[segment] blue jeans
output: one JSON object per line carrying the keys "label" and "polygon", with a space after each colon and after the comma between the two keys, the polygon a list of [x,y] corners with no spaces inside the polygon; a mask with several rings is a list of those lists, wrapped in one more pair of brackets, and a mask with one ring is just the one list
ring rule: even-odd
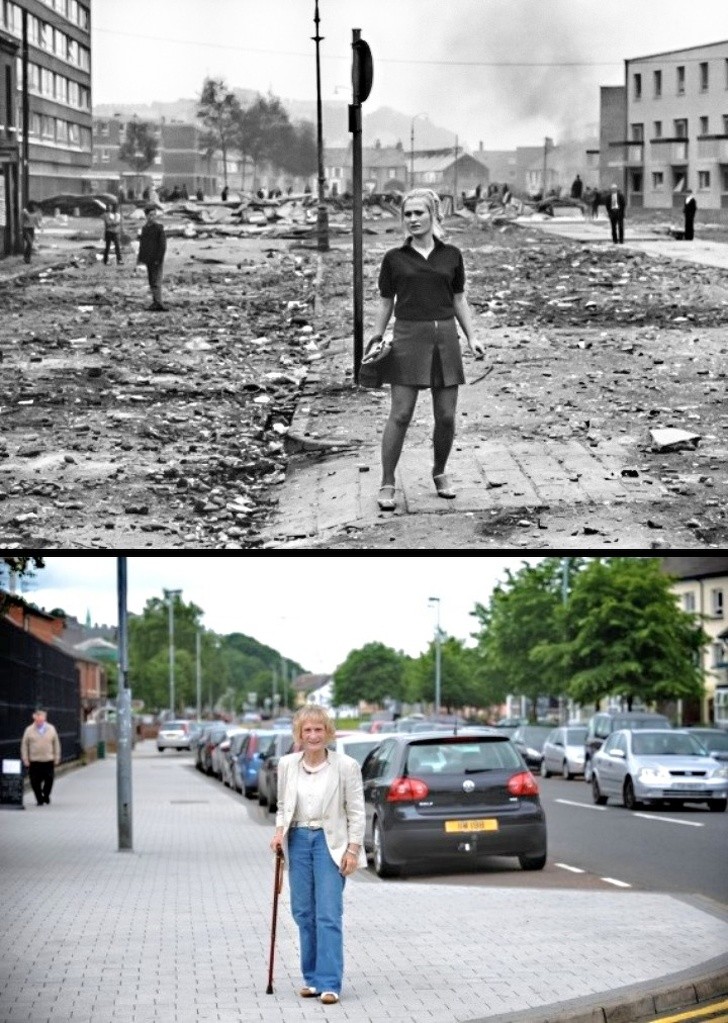
{"label": "blue jeans", "polygon": [[343,895],[345,880],[329,852],[322,829],[294,828],[288,834],[289,872],[292,915],[299,929],[301,970],[305,984],[320,992],[330,991],[340,995],[343,975]]}

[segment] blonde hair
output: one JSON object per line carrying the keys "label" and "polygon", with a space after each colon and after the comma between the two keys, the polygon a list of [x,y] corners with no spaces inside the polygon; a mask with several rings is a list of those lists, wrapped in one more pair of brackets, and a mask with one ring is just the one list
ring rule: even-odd
{"label": "blonde hair", "polygon": [[434,190],[427,188],[415,188],[406,193],[402,199],[401,212],[402,221],[404,225],[404,216],[405,206],[408,201],[413,200],[423,202],[427,208],[432,220],[432,228],[434,237],[440,239],[444,237],[445,233],[443,225],[443,217],[440,199],[438,195]]}
{"label": "blonde hair", "polygon": [[295,742],[299,744],[302,742],[302,729],[304,724],[309,720],[313,720],[324,725],[326,732],[325,731],[327,741],[333,740],[336,735],[335,725],[323,707],[312,704],[307,704],[301,708],[295,713],[292,724],[292,731]]}

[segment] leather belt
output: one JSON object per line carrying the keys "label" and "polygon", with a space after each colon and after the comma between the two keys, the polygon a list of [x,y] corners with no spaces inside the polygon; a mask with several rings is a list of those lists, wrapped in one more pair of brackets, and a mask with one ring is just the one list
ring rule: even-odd
{"label": "leather belt", "polygon": [[298,828],[323,829],[323,820],[309,820],[307,821],[292,821],[289,828]]}

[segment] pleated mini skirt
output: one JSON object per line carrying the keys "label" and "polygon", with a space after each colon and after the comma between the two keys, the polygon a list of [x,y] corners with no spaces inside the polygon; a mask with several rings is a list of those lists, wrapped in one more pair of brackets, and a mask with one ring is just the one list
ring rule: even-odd
{"label": "pleated mini skirt", "polygon": [[465,383],[464,369],[456,321],[454,317],[444,320],[428,321],[394,320],[393,343],[391,354],[382,368],[382,383],[398,384],[422,388],[458,386]]}

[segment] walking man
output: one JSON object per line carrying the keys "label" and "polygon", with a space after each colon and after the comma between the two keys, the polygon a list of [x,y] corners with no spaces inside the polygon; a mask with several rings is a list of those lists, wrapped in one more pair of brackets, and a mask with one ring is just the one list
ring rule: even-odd
{"label": "walking man", "polygon": [[38,807],[50,803],[50,796],[54,779],[54,770],[61,760],[61,748],[58,734],[54,726],[47,721],[47,715],[44,709],[38,708],[33,715],[33,723],[25,729],[21,742],[21,759],[28,772],[30,782]]}
{"label": "walking man", "polygon": [[684,240],[694,240],[694,221],[697,208],[697,203],[694,194],[691,189],[688,189],[685,196],[684,209]]}
{"label": "walking man", "polygon": [[41,213],[36,204],[33,200],[29,200],[26,206],[22,209],[21,222],[24,262],[29,265],[34,247],[35,229],[39,228],[42,220]]}
{"label": "walking man", "polygon": [[111,246],[114,246],[117,263],[121,265],[122,261],[120,248],[121,218],[117,205],[111,202],[107,205],[103,215],[105,248],[104,252],[103,261],[105,265],[108,263],[109,254]]}
{"label": "walking man", "polygon": [[616,184],[612,184],[609,197],[607,201],[607,209],[611,225],[612,239],[614,243],[623,243],[624,239],[624,229],[625,199],[623,194]]}
{"label": "walking man", "polygon": [[162,287],[163,265],[166,249],[166,236],[163,225],[157,220],[157,206],[149,203],[145,208],[146,221],[141,232],[137,264],[146,264],[148,279],[152,297],[151,311],[167,311],[162,302]]}

